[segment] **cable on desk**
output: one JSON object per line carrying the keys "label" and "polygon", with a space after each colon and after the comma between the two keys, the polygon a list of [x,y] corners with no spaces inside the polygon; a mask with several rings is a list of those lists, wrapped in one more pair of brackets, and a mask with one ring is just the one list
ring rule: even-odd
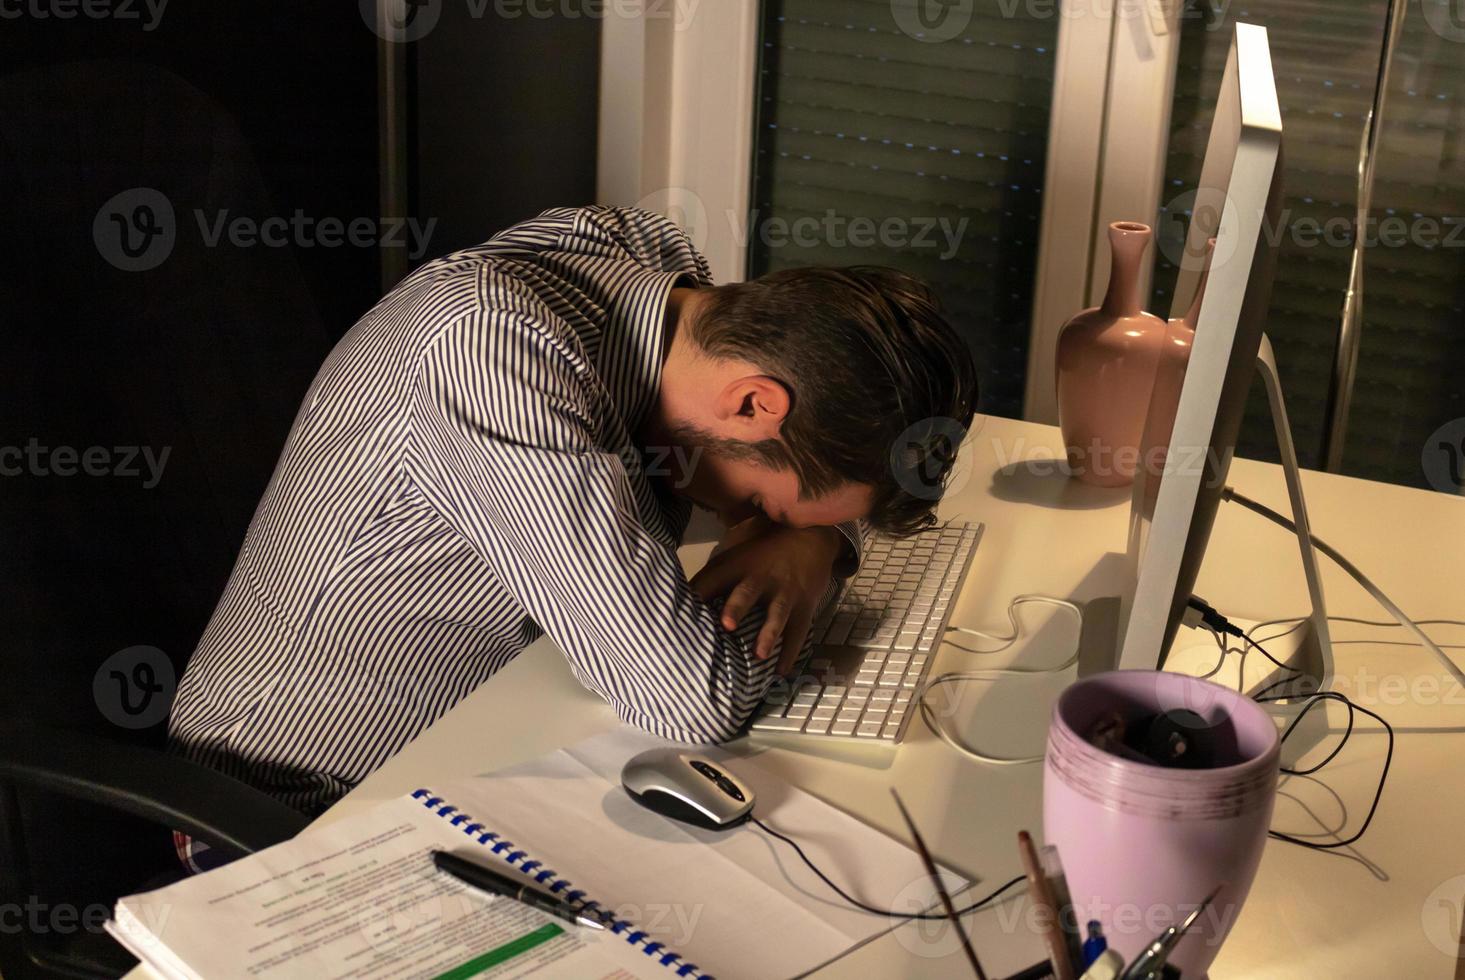
{"label": "cable on desk", "polygon": [[[755,815],[750,815],[751,821],[767,834],[788,844],[803,862],[827,886],[853,907],[875,914],[898,918],[934,921],[950,921],[946,913],[908,913],[874,907],[855,899],[825,874],[808,856],[794,839],[766,824]],[[1025,876],[1018,876],[976,902],[956,910],[955,915],[961,916],[971,913],[988,904],[1021,882],[1025,881]]]}
{"label": "cable on desk", "polygon": [[[1275,831],[1268,831],[1271,837],[1311,849],[1328,850],[1349,846],[1359,840],[1367,830],[1377,810],[1391,766],[1395,735],[1392,726],[1378,714],[1336,692],[1320,692],[1310,696],[1302,709],[1289,725],[1280,738],[1284,742],[1308,712],[1317,704],[1327,700],[1335,700],[1346,705],[1349,710],[1348,727],[1338,746],[1322,761],[1306,770],[1281,769],[1284,774],[1302,776],[1318,772],[1342,751],[1353,731],[1353,711],[1362,712],[1382,724],[1387,734],[1388,745],[1378,784],[1367,814],[1358,830],[1347,839],[1326,843],[1318,843]],[[1293,695],[1259,695],[1254,699],[1261,702],[1281,701],[1294,697]]]}
{"label": "cable on desk", "polygon": [[[1060,672],[1078,663],[1079,645],[1076,641],[1073,653],[1060,664],[1044,668],[996,667],[943,673],[931,678],[921,690],[918,702],[923,721],[934,734],[964,756],[989,765],[1022,765],[1042,761],[1043,756],[1023,757],[1005,757],[988,755],[965,744],[948,730],[927,700],[928,693],[940,685],[969,681],[990,681],[1003,676],[1037,675]],[[1012,631],[1009,637],[961,626],[949,626],[947,631],[973,635],[999,642],[1003,645],[993,650],[979,650],[953,643],[959,649],[976,654],[994,654],[1010,648],[1022,635],[1022,626],[1016,610],[1024,604],[1046,604],[1070,611],[1082,628],[1083,610],[1072,601],[1034,594],[1022,594],[1010,601],[1007,612]]]}
{"label": "cable on desk", "polygon": [[[1315,534],[1309,534],[1312,545],[1327,556],[1352,577],[1403,626],[1413,632],[1422,645],[1430,651],[1465,690],[1465,674],[1421,628],[1412,620],[1375,584],[1345,557]],[[1296,533],[1296,525],[1283,515],[1247,497],[1228,485],[1223,490],[1223,498],[1234,502],[1272,521],[1282,527]]]}
{"label": "cable on desk", "polygon": [[[1294,776],[1309,776],[1323,769],[1341,753],[1354,731],[1355,711],[1361,712],[1378,721],[1385,729],[1388,740],[1386,756],[1371,806],[1358,831],[1344,840],[1328,843],[1318,843],[1275,831],[1268,831],[1271,837],[1315,850],[1329,850],[1347,846],[1359,840],[1369,827],[1381,799],[1391,765],[1395,736],[1394,729],[1382,716],[1354,702],[1341,693],[1328,691],[1303,696],[1307,698],[1301,709],[1281,734],[1279,741],[1284,743],[1304,718],[1316,705],[1328,700],[1338,701],[1348,708],[1347,726],[1338,744],[1320,761],[1306,769],[1279,768],[1282,774]],[[1270,661],[1284,669],[1295,670],[1284,665],[1248,634],[1258,628],[1243,632],[1210,607],[1192,597],[1192,608],[1204,608],[1207,612],[1204,625],[1218,635],[1216,630],[1241,637]],[[1272,689],[1297,680],[1295,675],[1278,679],[1251,696],[1256,702],[1267,703],[1298,699],[1297,693],[1268,694]]]}

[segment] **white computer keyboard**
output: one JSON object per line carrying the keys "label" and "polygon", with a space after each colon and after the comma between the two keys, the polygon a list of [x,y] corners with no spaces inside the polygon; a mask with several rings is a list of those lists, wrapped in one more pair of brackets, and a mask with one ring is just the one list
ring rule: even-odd
{"label": "white computer keyboard", "polygon": [[776,681],[750,730],[824,738],[849,738],[893,744],[901,740],[912,715],[911,706],[929,672],[930,663],[949,622],[951,606],[966,575],[981,535],[982,524],[953,523],[900,540],[879,536],[867,544],[859,572],[848,583],[839,600],[826,609],[814,626],[814,647],[808,660],[786,681]]}

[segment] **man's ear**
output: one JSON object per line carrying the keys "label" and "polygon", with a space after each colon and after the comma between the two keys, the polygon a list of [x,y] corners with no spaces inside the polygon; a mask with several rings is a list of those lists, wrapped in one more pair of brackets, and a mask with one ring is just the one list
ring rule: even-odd
{"label": "man's ear", "polygon": [[715,409],[718,420],[732,433],[731,437],[751,442],[778,438],[780,428],[791,406],[791,395],[782,383],[766,375],[748,375],[728,383],[717,398]]}

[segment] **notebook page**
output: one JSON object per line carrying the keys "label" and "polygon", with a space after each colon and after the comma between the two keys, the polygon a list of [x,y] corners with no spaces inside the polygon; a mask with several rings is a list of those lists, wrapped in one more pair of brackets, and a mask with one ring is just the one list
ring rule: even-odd
{"label": "notebook page", "polygon": [[[789,847],[748,824],[728,831],[707,831],[655,814],[632,801],[619,784],[620,767],[638,752],[668,743],[625,727],[527,763],[481,777],[429,787],[434,792],[591,896],[704,970],[719,976],[789,977],[804,973],[891,929],[897,921],[850,908],[807,869]],[[756,760],[738,759],[712,748],[695,750],[717,760],[755,790],[757,817],[799,841],[812,858],[850,893],[871,906],[911,911],[934,907],[937,899],[915,851],[852,817],[758,769]],[[955,892],[966,880],[947,871],[944,883]],[[458,851],[466,855],[479,844],[469,839]]]}
{"label": "notebook page", "polygon": [[347,977],[387,980],[478,977],[601,978],[605,980],[675,975],[613,935],[585,931],[511,900],[484,895],[435,870],[429,852],[459,847],[463,837],[450,824],[407,797],[295,838],[230,865],[153,892],[121,898],[110,929],[130,950],[168,977],[230,978]]}

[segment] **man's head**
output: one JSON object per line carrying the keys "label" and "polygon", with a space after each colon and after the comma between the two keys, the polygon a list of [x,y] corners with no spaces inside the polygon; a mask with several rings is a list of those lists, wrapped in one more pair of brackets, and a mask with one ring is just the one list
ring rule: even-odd
{"label": "man's head", "polygon": [[690,498],[734,521],[761,510],[774,520],[796,526],[832,524],[861,517],[891,533],[909,533],[927,525],[954,456],[953,429],[970,427],[977,395],[975,371],[967,345],[946,322],[932,293],[918,280],[889,268],[792,268],[745,282],[701,290],[674,290],[676,325],[663,374],[655,433],[680,451],[672,457],[695,462],[675,479]]}

